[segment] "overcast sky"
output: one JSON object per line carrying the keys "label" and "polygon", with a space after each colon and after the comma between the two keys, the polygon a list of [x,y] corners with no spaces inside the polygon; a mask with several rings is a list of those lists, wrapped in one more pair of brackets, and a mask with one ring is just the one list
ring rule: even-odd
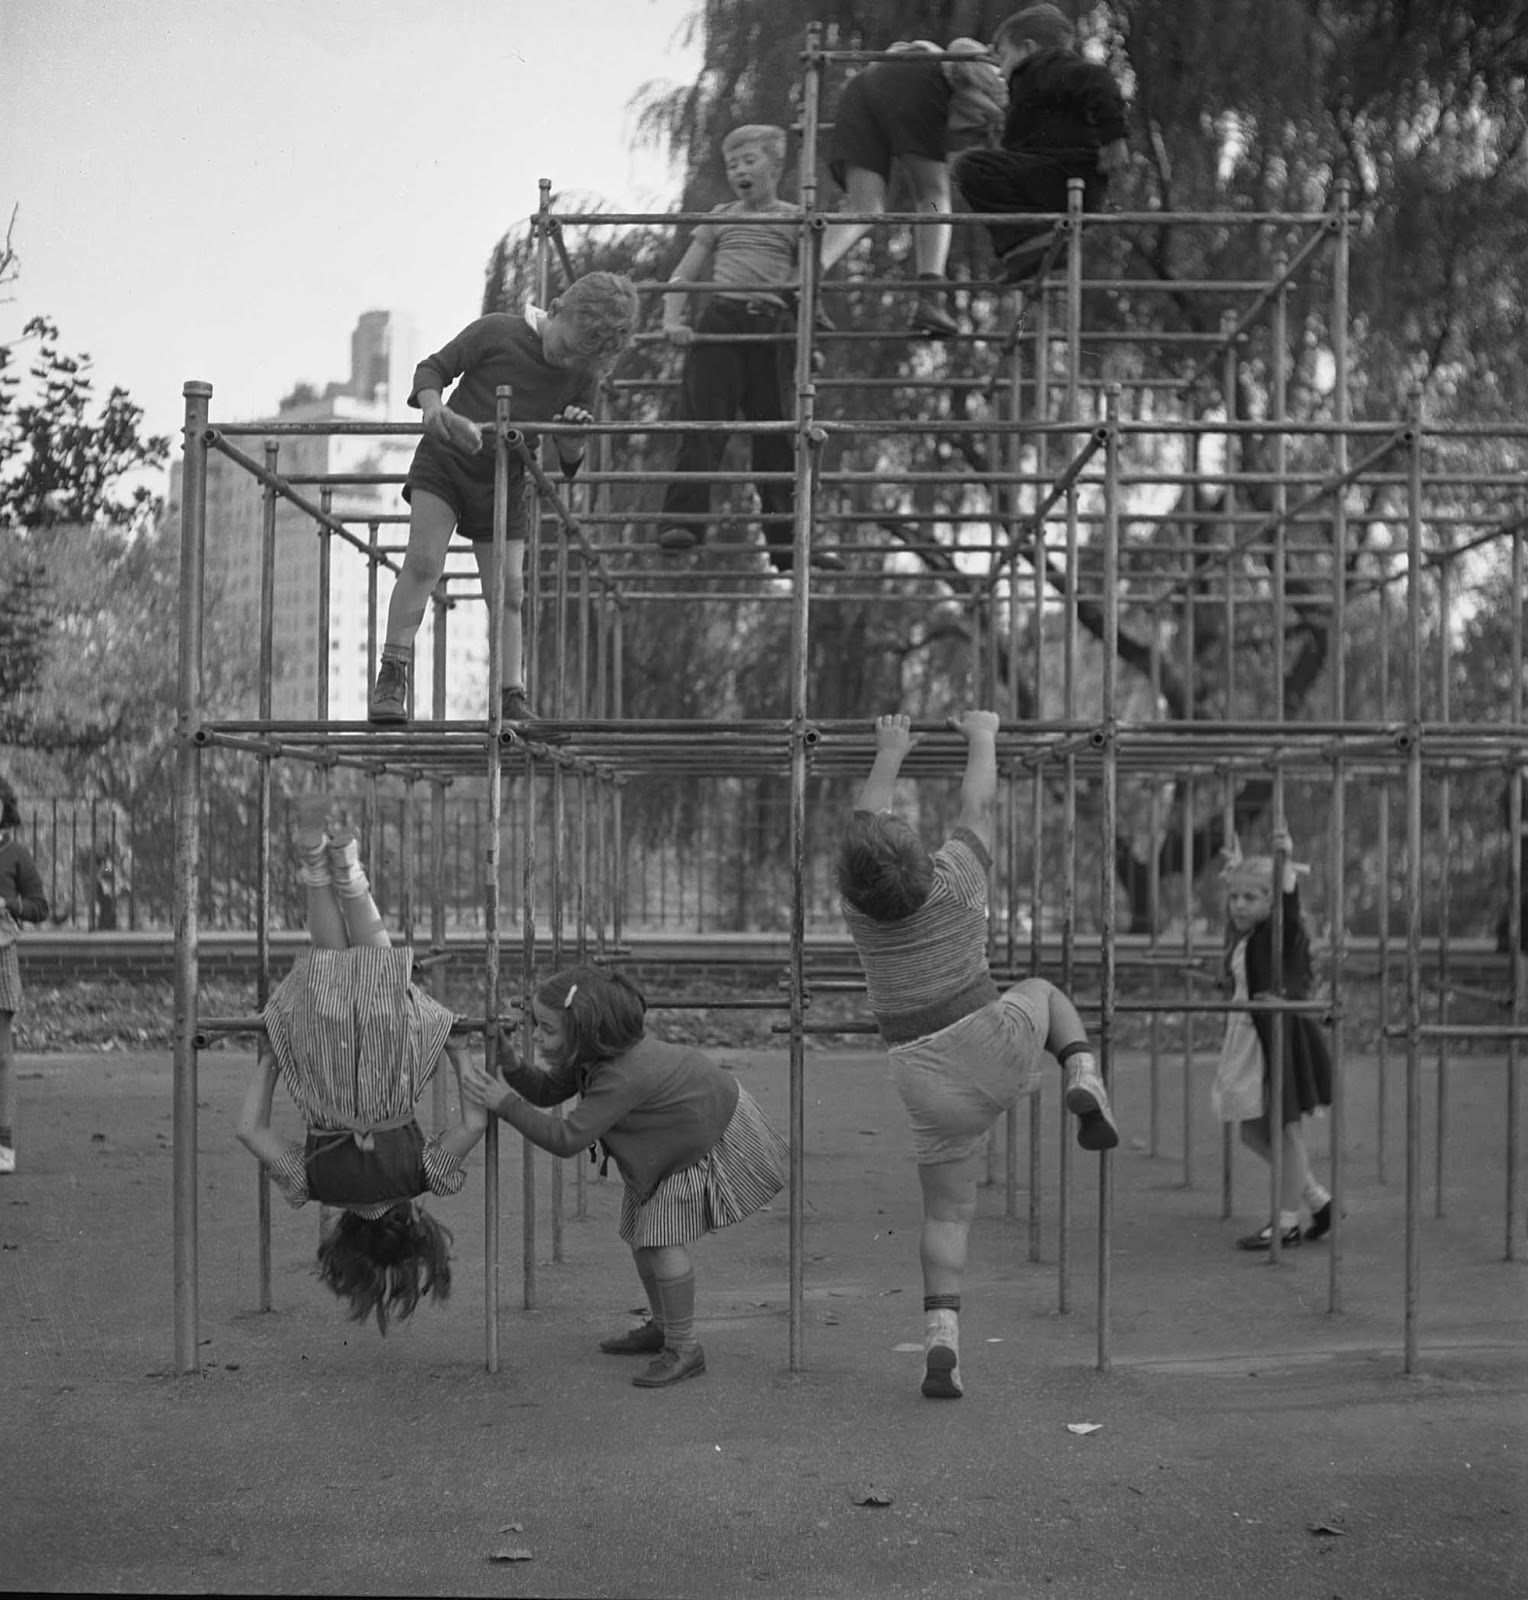
{"label": "overcast sky", "polygon": [[498,235],[535,209],[540,176],[625,209],[665,209],[678,198],[678,178],[654,151],[633,151],[630,99],[647,80],[690,81],[699,55],[680,46],[682,24],[698,0],[117,0],[0,0],[0,228],[19,205],[13,238],[23,274],[0,309],[0,340],[12,339],[29,316],[44,312],[59,324],[64,348],[93,356],[99,393],[120,382],[146,410],[152,431],[173,432],[181,421],[181,382],[195,376],[214,384],[213,416],[231,419],[268,413],[297,379],[321,383],[349,375],[349,334],[359,312],[378,306],[409,312],[430,350],[478,313],[485,260]]}

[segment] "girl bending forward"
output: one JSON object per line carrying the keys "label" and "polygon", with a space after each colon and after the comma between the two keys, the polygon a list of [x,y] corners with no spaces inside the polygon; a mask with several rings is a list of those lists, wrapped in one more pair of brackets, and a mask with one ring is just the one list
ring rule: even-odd
{"label": "girl bending forward", "polygon": [[[621,1239],[629,1246],[651,1310],[650,1321],[600,1343],[608,1354],[653,1354],[656,1359],[632,1380],[638,1387],[665,1387],[705,1371],[705,1357],[694,1331],[695,1277],[689,1246],[698,1238],[739,1221],[765,1205],[783,1186],[786,1148],[745,1089],[700,1051],[645,1036],[645,998],[627,978],[587,964],[558,973],[538,987],[532,1001],[535,1039],[548,1070],[522,1065],[506,1032],[500,1034],[500,1063],[508,1088],[468,1062],[461,1075],[465,1097],[500,1117],[553,1156],[567,1157],[599,1141],[626,1183],[618,1226]],[[535,1107],[556,1107],[576,1094],[581,1102],[564,1121]]]}
{"label": "girl bending forward", "polygon": [[[412,983],[413,950],[392,947],[359,864],[356,838],[346,827],[325,834],[323,798],[304,806],[298,834],[312,948],[299,957],[264,1009],[266,1035],[240,1117],[237,1136],[267,1168],[294,1208],[311,1199],[342,1209],[317,1249],[319,1276],[360,1323],[373,1314],[384,1336],[390,1317],[405,1318],[427,1297],[443,1302],[450,1291],[450,1233],[413,1202],[422,1193],[455,1194],[465,1182],[464,1158],[482,1136],[488,1121],[481,1107],[463,1098],[459,1123],[427,1141],[415,1119],[414,1106],[445,1053],[461,1078],[461,1061],[447,1041],[453,1016]],[[269,1126],[276,1078],[282,1076],[308,1128],[304,1143],[287,1142]]]}

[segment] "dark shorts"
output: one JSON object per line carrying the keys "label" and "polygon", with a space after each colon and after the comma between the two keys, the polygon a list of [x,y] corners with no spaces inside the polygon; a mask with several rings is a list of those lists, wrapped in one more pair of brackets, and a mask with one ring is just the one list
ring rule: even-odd
{"label": "dark shorts", "polygon": [[950,87],[934,57],[873,63],[848,81],[840,96],[828,145],[827,166],[835,182],[843,189],[850,166],[875,173],[888,181],[894,157],[908,155],[942,163],[947,158]]}
{"label": "dark shorts", "polygon": [[[412,505],[413,490],[424,490],[450,506],[456,516],[458,534],[472,542],[491,542],[493,534],[494,452],[486,443],[477,456],[468,456],[425,436],[416,449],[402,496]],[[512,461],[508,481],[507,539],[523,541],[527,538],[528,516],[524,467]]]}

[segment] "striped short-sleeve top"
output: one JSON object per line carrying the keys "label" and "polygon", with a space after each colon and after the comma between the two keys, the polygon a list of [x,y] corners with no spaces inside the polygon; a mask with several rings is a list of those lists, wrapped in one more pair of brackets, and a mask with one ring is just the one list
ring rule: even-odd
{"label": "striped short-sleeve top", "polygon": [[[281,1076],[308,1128],[321,1131],[375,1126],[409,1115],[437,1068],[452,1025],[452,1013],[412,985],[412,949],[360,947],[345,950],[311,949],[302,954],[266,1004],[264,1021]],[[440,1151],[438,1139],[430,1139],[424,1151],[425,1178],[432,1193],[455,1194],[466,1180],[463,1166]],[[270,1172],[291,1205],[300,1206],[308,1197],[303,1145],[295,1143]],[[364,1213],[386,1211],[385,1206],[353,1208]]]}
{"label": "striped short-sleeve top", "polygon": [[980,837],[959,825],[935,855],[933,885],[923,905],[910,916],[895,922],[879,922],[843,901],[842,911],[866,974],[869,1005],[886,1042],[893,1045],[928,1036],[998,998],[987,960],[987,876],[992,860]]}

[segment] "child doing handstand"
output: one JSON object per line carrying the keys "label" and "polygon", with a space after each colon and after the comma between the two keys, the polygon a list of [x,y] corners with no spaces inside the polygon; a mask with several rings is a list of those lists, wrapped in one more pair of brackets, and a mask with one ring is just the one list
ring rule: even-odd
{"label": "child doing handstand", "polygon": [[915,831],[890,810],[901,762],[913,743],[908,716],[886,714],[875,721],[877,754],[841,843],[836,871],[844,916],[865,969],[869,1004],[888,1048],[893,1082],[909,1118],[923,1199],[924,1219],[920,1243],[926,1320],[924,1396],[955,1399],[964,1392],[959,1365],[958,1316],[984,1138],[998,1117],[1037,1085],[1042,1054],[1054,1055],[1064,1071],[1064,1105],[1079,1118],[1078,1142],[1085,1150],[1104,1151],[1119,1143],[1109,1100],[1078,1014],[1068,997],[1045,979],[1029,977],[999,995],[987,965],[987,880],[997,779],[995,741],[1000,719],[989,711],[971,710],[953,724],[969,743],[959,816],[949,839],[931,858]]}
{"label": "child doing handstand", "polygon": [[[753,220],[762,217],[799,217],[799,209],[777,196],[787,148],[784,128],[749,124],[732,130],[721,143],[727,179],[736,199],[713,207],[713,219],[698,226],[669,283],[715,282],[727,286],[713,293],[690,327],[684,322],[685,294],[672,289],[664,297],[663,330],[670,342],[685,348],[678,415],[680,421],[781,421],[793,413],[787,403],[793,350],[788,342],[694,342],[696,335],[718,338],[786,334],[793,331],[798,239],[795,228]],[[702,540],[711,487],[704,475],[716,471],[727,447],[728,432],[716,429],[684,433],[664,499],[659,546],[673,552],[689,550]],[[755,483],[769,560],[777,572],[790,572],[794,563],[794,486],[761,478]],[[760,434],[751,435],[751,468],[758,474],[790,474],[793,470],[793,444],[788,434]],[[812,565],[841,567],[837,556],[813,556]]]}
{"label": "child doing handstand", "polygon": [[[343,827],[324,833],[325,802],[318,798],[300,812],[298,841],[312,947],[298,959],[264,1009],[266,1035],[239,1119],[238,1137],[264,1165],[294,1208],[311,1199],[344,1209],[318,1245],[319,1276],[359,1323],[374,1314],[384,1336],[391,1318],[407,1318],[425,1296],[443,1302],[450,1290],[449,1232],[413,1202],[422,1193],[455,1194],[465,1182],[464,1159],[486,1130],[487,1114],[464,1097],[457,1125],[426,1141],[413,1110],[444,1052],[461,1078],[461,1061],[448,1041],[453,1016],[411,982],[413,951],[392,947],[360,865],[355,835]],[[282,1076],[308,1128],[304,1143],[286,1141],[269,1124],[277,1076]]]}
{"label": "child doing handstand", "polygon": [[[1331,1195],[1312,1175],[1301,1129],[1302,1118],[1331,1103],[1332,1063],[1324,1034],[1314,1018],[1304,1013],[1287,1013],[1282,1017],[1281,1155],[1280,1242],[1284,1247],[1301,1243],[1298,1207],[1303,1197],[1313,1218],[1303,1237],[1321,1239],[1331,1227]],[[1270,1160],[1270,1062],[1273,1050],[1273,1018],[1266,1010],[1230,1012],[1211,1099],[1221,1121],[1239,1121],[1241,1142],[1265,1161]],[[1228,915],[1226,974],[1236,1001],[1243,1002],[1271,994],[1273,978],[1272,903],[1274,862],[1268,855],[1244,857],[1235,849],[1225,869]],[[1283,855],[1282,972],[1285,997],[1298,1000],[1309,997],[1313,984],[1311,957],[1298,897],[1298,866],[1291,861],[1292,841],[1282,828],[1274,836],[1275,849]],[[1270,1247],[1271,1225],[1237,1240],[1240,1249],[1257,1250]]]}
{"label": "child doing handstand", "polygon": [[[509,1088],[468,1062],[461,1075],[465,1095],[556,1157],[573,1155],[598,1141],[621,1172],[625,1185],[618,1227],[647,1295],[651,1319],[600,1344],[608,1354],[653,1354],[656,1359],[632,1380],[637,1387],[665,1387],[704,1372],[706,1359],[694,1331],[695,1278],[689,1245],[704,1235],[736,1223],[765,1205],[783,1186],[784,1145],[745,1089],[698,1050],[645,1036],[645,998],[625,977],[594,966],[574,966],[540,984],[532,999],[535,1037],[547,1070],[521,1064],[508,1032],[500,1033],[500,1065]],[[557,1106],[577,1094],[580,1104],[563,1120],[535,1108]]]}
{"label": "child doing handstand", "polygon": [[[495,451],[483,444],[482,425],[495,421],[497,386],[511,386],[513,417],[588,424],[597,382],[632,337],[638,314],[636,291],[628,278],[594,271],[577,280],[544,311],[528,304],[523,313],[493,313],[477,319],[416,368],[408,404],[421,408],[423,432],[403,493],[411,508],[407,550],[390,599],[382,657],[367,711],[372,723],[398,724],[408,721],[414,642],[427,604],[443,572],[452,532],[459,531],[471,544],[487,597],[491,591]],[[522,649],[523,557],[529,516],[523,462],[510,455],[500,692],[502,717],[517,722],[530,715],[524,684]],[[552,440],[563,474],[571,479],[583,459],[583,444],[578,435],[558,433]]]}
{"label": "child doing handstand", "polygon": [[0,777],[0,1175],[13,1175],[16,1169],[17,1094],[12,1032],[14,1014],[21,1009],[22,986],[16,945],[22,922],[43,922],[49,910],[43,883],[30,853],[17,835],[22,823],[16,796],[8,781]]}

